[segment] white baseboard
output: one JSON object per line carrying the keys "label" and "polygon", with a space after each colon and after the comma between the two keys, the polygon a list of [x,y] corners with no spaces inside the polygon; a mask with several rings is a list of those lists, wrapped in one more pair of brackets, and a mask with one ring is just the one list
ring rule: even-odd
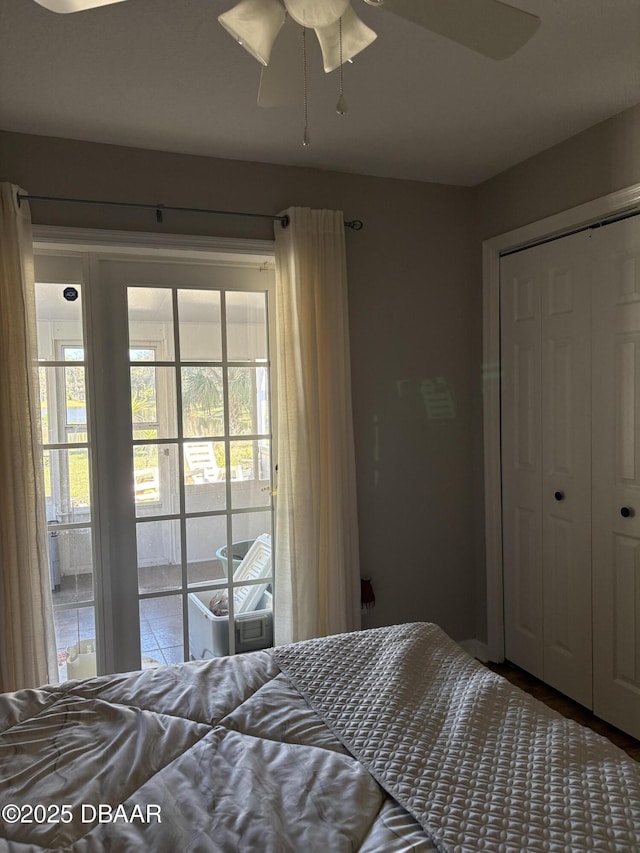
{"label": "white baseboard", "polygon": [[458,644],[469,654],[473,657],[485,663],[489,660],[488,645],[476,639],[469,639],[471,640],[458,641]]}

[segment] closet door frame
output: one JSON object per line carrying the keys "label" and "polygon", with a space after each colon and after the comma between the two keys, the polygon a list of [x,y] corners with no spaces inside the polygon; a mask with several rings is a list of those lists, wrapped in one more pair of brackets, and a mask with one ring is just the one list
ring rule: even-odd
{"label": "closet door frame", "polygon": [[497,236],[483,242],[483,355],[482,372],[483,394],[485,528],[485,546],[487,601],[487,648],[477,650],[481,656],[493,661],[504,661],[504,632],[502,528],[501,446],[500,425],[500,256],[515,250],[529,247],[554,237],[565,236],[592,225],[630,213],[640,213],[640,183]]}

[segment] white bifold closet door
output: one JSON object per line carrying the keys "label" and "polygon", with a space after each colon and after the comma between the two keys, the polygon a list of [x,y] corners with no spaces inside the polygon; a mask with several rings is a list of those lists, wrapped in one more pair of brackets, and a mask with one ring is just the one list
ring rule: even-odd
{"label": "white bifold closet door", "polygon": [[507,658],[588,707],[592,702],[591,539],[591,327],[589,250],[590,232],[583,232],[508,256],[501,261],[502,388],[502,441],[505,619],[505,641]]}
{"label": "white bifold closet door", "polygon": [[555,240],[505,257],[501,262],[502,392],[502,444],[505,643],[506,657],[636,737],[640,737],[640,216]]}
{"label": "white bifold closet door", "polygon": [[594,631],[594,713],[640,739],[640,217],[634,217],[601,228],[594,232],[593,291],[593,488],[592,492]]}

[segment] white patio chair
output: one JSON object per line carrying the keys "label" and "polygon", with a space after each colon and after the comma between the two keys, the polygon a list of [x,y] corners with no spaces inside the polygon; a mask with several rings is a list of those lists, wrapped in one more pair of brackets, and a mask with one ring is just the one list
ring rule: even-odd
{"label": "white patio chair", "polygon": [[224,469],[219,467],[215,459],[213,442],[185,442],[184,447],[184,456],[187,469],[194,483],[217,482],[224,479],[225,475]]}

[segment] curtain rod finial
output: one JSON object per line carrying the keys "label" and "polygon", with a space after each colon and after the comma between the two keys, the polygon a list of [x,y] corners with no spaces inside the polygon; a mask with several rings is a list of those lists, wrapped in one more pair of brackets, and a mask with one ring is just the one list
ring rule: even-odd
{"label": "curtain rod finial", "polygon": [[281,226],[283,229],[288,227],[290,223],[290,218],[289,216],[285,214],[281,219]]}
{"label": "curtain rod finial", "polygon": [[353,221],[348,221],[344,223],[346,227],[350,228],[353,230],[358,231],[363,229],[363,222],[360,220],[351,220]]}

